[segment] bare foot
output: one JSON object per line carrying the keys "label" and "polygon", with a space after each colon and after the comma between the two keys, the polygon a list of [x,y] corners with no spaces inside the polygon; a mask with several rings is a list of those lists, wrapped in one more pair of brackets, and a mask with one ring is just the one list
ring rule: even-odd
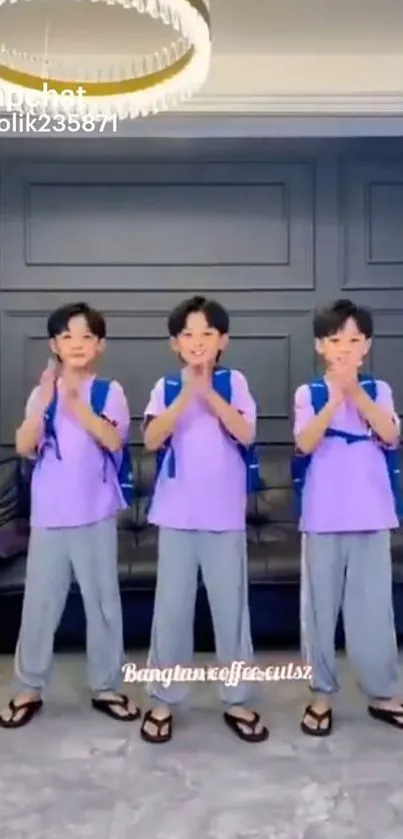
{"label": "bare foot", "polygon": [[371,702],[371,706],[379,709],[386,710],[393,712],[394,711],[401,714],[403,710],[403,700],[398,698],[393,698],[385,700],[380,700]]}
{"label": "bare foot", "polygon": [[[228,709],[228,714],[233,717],[237,721],[239,728],[245,735],[249,735],[251,732],[251,726],[253,723],[253,731],[255,735],[262,735],[265,730],[265,726],[261,723],[260,718],[255,724],[256,717],[256,713],[246,707],[237,705]],[[242,724],[244,720],[246,724]]]}
{"label": "bare foot", "polygon": [[331,724],[331,706],[327,698],[317,697],[312,702],[305,710],[302,721],[302,725],[314,732],[321,731],[327,732]]}
{"label": "bare foot", "polygon": [[229,708],[223,715],[225,723],[236,736],[241,740],[248,743],[262,743],[267,740],[269,736],[269,729],[261,723],[260,716],[257,712],[242,706],[237,705]]}
{"label": "bare foot", "polygon": [[170,741],[172,734],[172,714],[169,708],[161,704],[147,711],[144,717],[140,731],[142,739],[150,743],[164,743]]}
{"label": "bare foot", "polygon": [[22,720],[27,716],[32,716],[29,713],[29,705],[32,705],[41,701],[41,696],[39,692],[34,690],[32,690],[19,694],[11,700],[8,706],[0,711],[0,721],[6,725],[12,723],[13,727],[18,727]]}
{"label": "bare foot", "polygon": [[113,691],[102,691],[94,697],[95,702],[100,701],[106,708],[108,715],[122,719],[133,719],[139,717],[140,713],[138,706],[131,700],[120,694]]}

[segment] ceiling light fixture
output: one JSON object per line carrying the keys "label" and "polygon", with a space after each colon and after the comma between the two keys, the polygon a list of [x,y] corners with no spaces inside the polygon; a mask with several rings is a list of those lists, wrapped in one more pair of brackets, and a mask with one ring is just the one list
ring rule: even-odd
{"label": "ceiling light fixture", "polygon": [[[88,114],[95,116],[117,115],[120,119],[141,117],[172,109],[192,98],[205,83],[209,71],[211,52],[211,33],[208,0],[70,0],[67,6],[84,7],[96,3],[124,7],[128,16],[139,14],[164,24],[167,30],[168,40],[166,46],[121,64],[115,57],[105,56],[89,59],[77,55],[73,57],[51,52],[52,32],[57,25],[57,19],[45,27],[43,52],[38,49],[19,51],[9,44],[0,44],[0,105],[13,102],[17,110],[27,110],[34,113],[72,113],[77,116]],[[0,33],[2,8],[5,4],[18,5],[22,24],[24,19],[23,5],[40,8],[43,16],[44,0],[0,0]],[[63,31],[64,41],[72,44],[78,35],[77,25],[72,18],[70,31]],[[55,0],[50,0],[48,8],[55,12]],[[25,44],[29,35],[24,31]],[[172,35],[169,43],[169,27]]]}

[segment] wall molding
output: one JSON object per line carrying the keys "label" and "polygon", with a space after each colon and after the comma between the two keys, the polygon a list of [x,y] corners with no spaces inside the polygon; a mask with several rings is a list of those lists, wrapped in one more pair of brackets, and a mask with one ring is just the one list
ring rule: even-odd
{"label": "wall molding", "polygon": [[[45,151],[60,156],[107,156],[119,158],[133,156],[133,141],[151,139],[161,142],[179,140],[260,139],[311,139],[380,137],[403,137],[403,93],[400,99],[390,96],[384,102],[378,113],[369,113],[369,101],[361,96],[358,101],[351,97],[333,100],[334,113],[330,109],[329,98],[321,105],[328,110],[321,113],[319,99],[304,97],[303,104],[301,98],[287,99],[288,112],[283,99],[283,112],[273,113],[273,107],[268,99],[264,108],[260,98],[260,111],[251,112],[249,100],[249,111],[224,110],[225,102],[220,98],[220,106],[210,112],[173,113],[151,118],[120,122],[116,133],[107,130],[101,134],[89,134],[81,131],[73,133],[37,133],[0,131],[0,155],[32,157]],[[237,103],[227,101],[227,107],[235,108]],[[289,113],[292,107],[296,113]]]}
{"label": "wall molding", "polygon": [[[61,132],[53,131],[50,123],[45,130],[23,131],[21,125],[12,128],[12,114],[0,108],[0,146],[8,138],[14,141],[23,138],[36,142],[51,139],[57,143],[85,138],[93,147],[97,141],[107,138],[154,137],[184,137],[207,136],[237,136],[253,136],[253,132],[261,131],[260,136],[278,136],[287,128],[290,136],[298,136],[298,126],[279,122],[285,119],[308,119],[312,121],[311,130],[318,136],[337,136],[337,126],[323,126],[314,121],[321,119],[348,119],[391,118],[403,120],[403,54],[346,54],[341,51],[332,54],[227,54],[213,53],[209,78],[200,94],[171,113],[132,121],[121,121],[115,133],[110,125],[100,132]],[[397,128],[395,123],[393,127],[371,127],[378,136],[403,134],[402,125]],[[352,122],[347,129],[345,122],[341,129],[344,136],[354,134]],[[240,120],[252,120],[257,118],[267,121],[251,126]],[[309,136],[309,126],[301,126],[302,136]],[[362,137],[372,129],[361,125]],[[207,124],[188,122],[198,118]],[[221,127],[211,125],[217,120],[221,120]],[[231,117],[235,125],[227,124]],[[11,127],[7,131],[7,119]]]}
{"label": "wall molding", "polygon": [[[2,123],[0,138],[12,134],[15,139],[21,136],[46,139],[52,137],[60,140],[67,137],[85,136],[93,141],[104,136],[128,136],[134,132],[130,130],[132,126],[144,125],[149,126],[153,135],[153,127],[179,117],[194,116],[220,115],[234,116],[238,115],[274,117],[317,116],[392,116],[403,117],[403,88],[402,91],[375,90],[357,91],[305,92],[264,93],[256,94],[218,93],[200,95],[191,102],[165,115],[130,121],[126,120],[121,121],[115,133],[109,125],[99,132],[52,131],[52,122],[44,128],[29,132],[21,130],[21,122],[16,132],[12,112],[0,109]],[[5,119],[10,123],[9,133],[5,127]]]}
{"label": "wall molding", "polygon": [[403,116],[403,89],[402,92],[381,91],[313,93],[271,93],[256,95],[219,94],[207,96],[200,96],[188,105],[187,109],[177,112],[183,114],[236,114],[274,116],[355,116],[359,115],[368,116],[388,115],[393,116]]}

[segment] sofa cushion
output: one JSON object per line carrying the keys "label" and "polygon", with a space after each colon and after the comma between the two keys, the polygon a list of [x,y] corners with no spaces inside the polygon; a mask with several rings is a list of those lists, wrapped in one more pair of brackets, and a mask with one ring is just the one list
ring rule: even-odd
{"label": "sofa cushion", "polygon": [[[248,566],[250,583],[258,585],[265,582],[298,582],[300,571],[300,540],[294,515],[292,490],[290,484],[290,463],[292,451],[290,446],[274,446],[260,445],[258,451],[262,477],[267,488],[248,499],[247,520]],[[118,522],[119,577],[123,586],[151,587],[155,585],[157,553],[157,530],[147,522],[147,511],[153,487],[155,466],[155,456],[141,451],[138,447],[133,453],[133,468],[136,481],[137,497],[131,508],[121,513]],[[18,513],[15,460],[9,458],[0,465],[0,587],[2,583],[2,568],[15,559],[21,577],[22,569],[18,557],[26,554],[29,532],[26,520],[17,520]],[[395,581],[403,582],[403,529],[401,528],[392,535],[393,574]]]}

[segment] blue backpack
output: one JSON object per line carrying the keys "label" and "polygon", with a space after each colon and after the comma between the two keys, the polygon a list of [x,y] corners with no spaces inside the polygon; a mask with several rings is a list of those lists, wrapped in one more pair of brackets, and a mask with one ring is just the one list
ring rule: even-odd
{"label": "blue backpack", "polygon": [[[124,501],[129,506],[133,503],[134,497],[134,481],[131,456],[129,446],[125,443],[122,449],[122,455],[119,467],[112,452],[106,450],[102,450],[104,454],[104,480],[106,480],[106,472],[108,460],[112,463],[116,471],[117,477]],[[54,445],[56,456],[59,460],[62,460],[60,449],[54,427],[54,423],[57,406],[58,395],[55,391],[55,395],[46,412],[44,420],[45,446]],[[98,417],[103,415],[109,391],[110,381],[96,378],[92,385],[90,400],[91,408]]]}
{"label": "blue backpack", "polygon": [[[263,483],[260,476],[258,459],[255,445],[244,446],[235,441],[246,470],[246,481],[248,494],[260,492],[263,488]],[[216,368],[213,374],[213,388],[225,401],[231,404],[232,399],[231,370],[227,368]],[[176,472],[175,455],[171,437],[157,453],[155,483],[156,484],[166,457],[168,458],[168,476],[174,479]],[[178,396],[182,388],[182,374],[178,374],[164,378],[164,403],[167,409]]]}
{"label": "blue backpack", "polygon": [[[306,454],[295,452],[292,461],[292,480],[296,504],[296,512],[299,517],[301,513],[302,498],[306,477],[313,454]],[[382,450],[385,457],[391,488],[394,496],[396,512],[399,519],[403,516],[403,505],[400,486],[399,452],[383,445]],[[315,414],[319,413],[325,406],[328,400],[328,387],[322,378],[309,383],[311,402]],[[328,428],[325,434],[325,438],[333,438],[337,437],[345,440],[348,445],[369,440],[369,434],[354,434],[340,430]],[[372,400],[376,402],[377,394],[377,382],[372,376],[359,376],[361,386]]]}

